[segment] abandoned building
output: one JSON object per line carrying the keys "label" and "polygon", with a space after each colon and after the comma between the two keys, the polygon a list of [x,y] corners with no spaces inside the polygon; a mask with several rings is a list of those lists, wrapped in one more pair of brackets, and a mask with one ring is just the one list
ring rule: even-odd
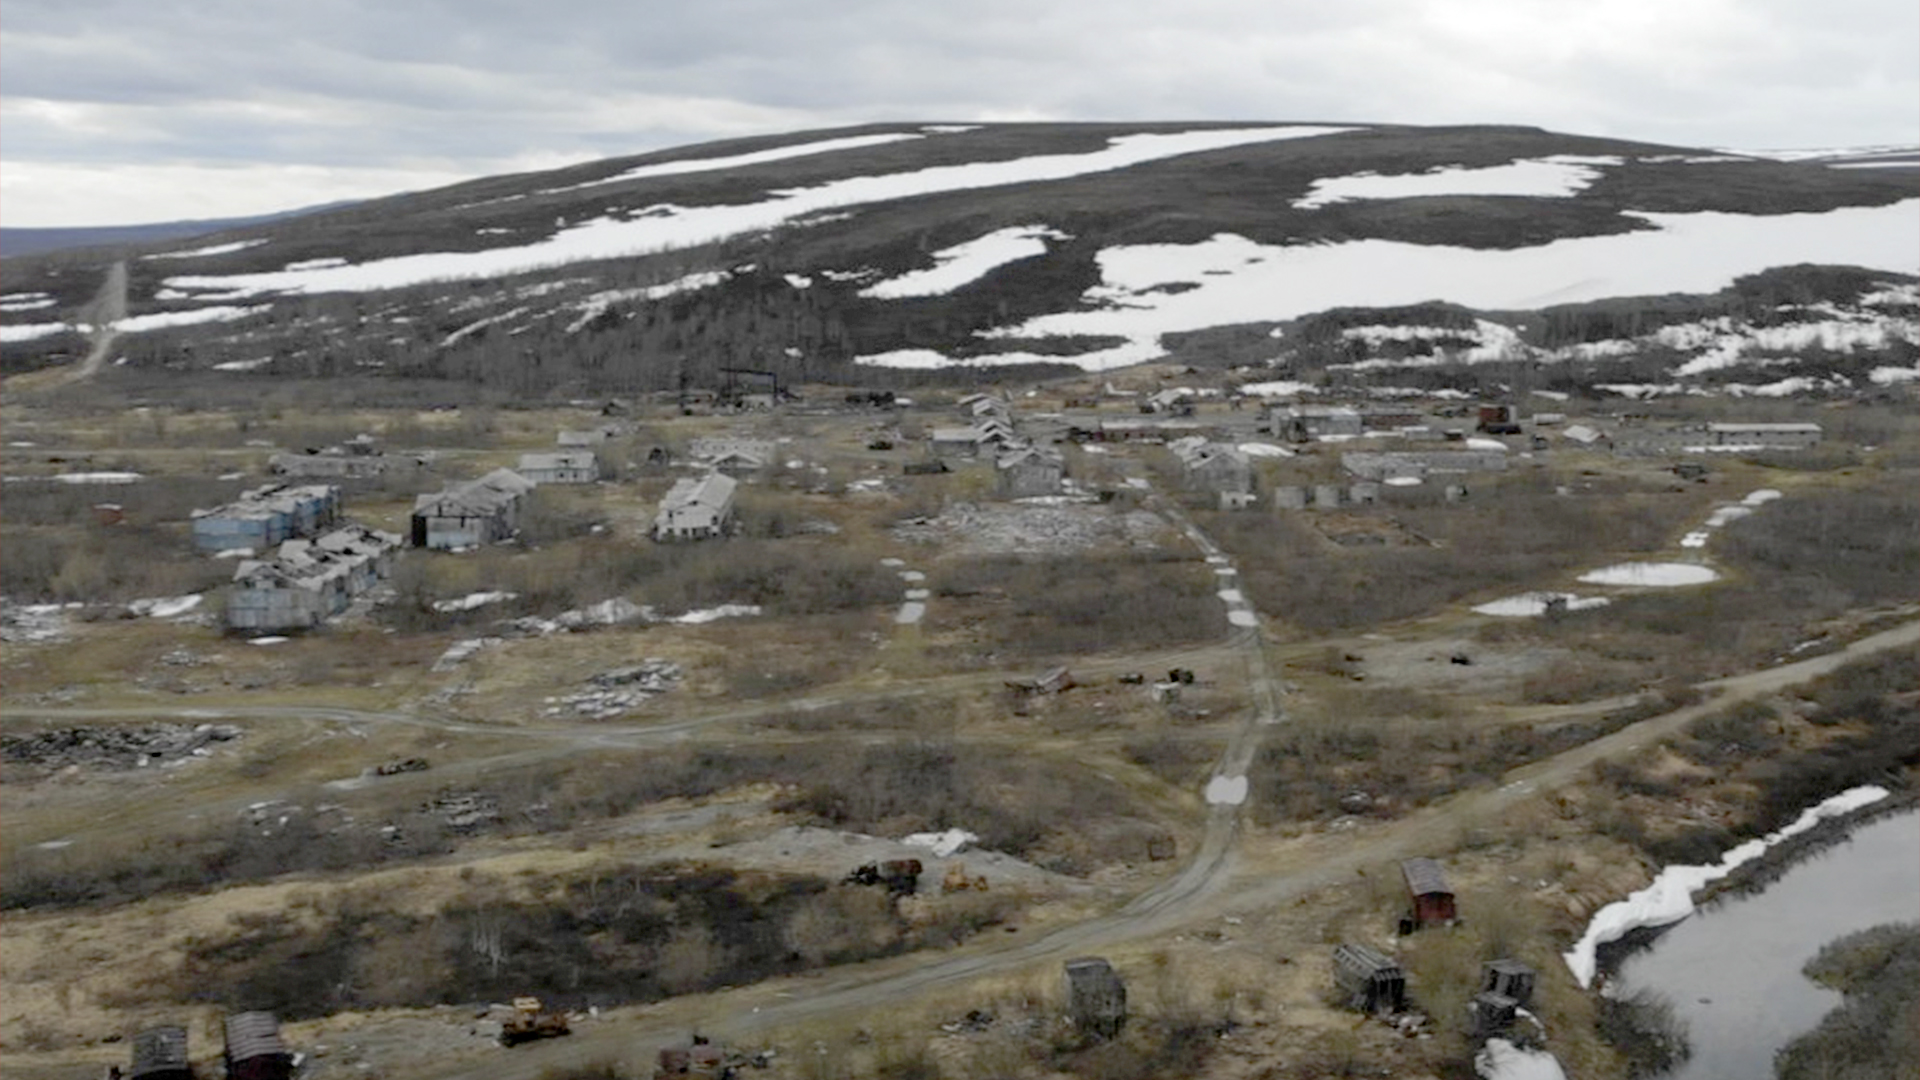
{"label": "abandoned building", "polygon": [[1059,494],[1065,474],[1064,462],[1061,456],[1053,451],[1032,447],[1007,452],[996,458],[996,490],[1004,498],[1021,498]]}
{"label": "abandoned building", "polygon": [[1422,479],[1429,474],[1502,471],[1509,467],[1509,454],[1505,449],[1469,448],[1458,450],[1388,451],[1382,452],[1370,451],[1348,452],[1341,455],[1342,466],[1350,473],[1365,480],[1382,481],[1404,478]]}
{"label": "abandoned building", "polygon": [[193,511],[192,529],[195,544],[200,550],[217,552],[245,548],[262,551],[288,539],[310,536],[333,525],[340,511],[340,490],[332,485],[287,486],[275,484],[244,492],[236,501],[208,510]]}
{"label": "abandoned building", "polygon": [[1127,1018],[1127,995],[1124,983],[1106,959],[1095,957],[1082,957],[1066,961],[1064,967],[1068,1001],[1068,1016],[1075,1027],[1085,1034],[1105,1039],[1117,1037]]}
{"label": "abandoned building", "polygon": [[1400,927],[1404,933],[1430,926],[1453,923],[1457,917],[1454,896],[1438,863],[1430,858],[1418,857],[1402,861],[1400,867],[1410,900],[1410,908]]}
{"label": "abandoned building", "polygon": [[310,629],[345,610],[352,600],[389,576],[391,557],[400,537],[355,525],[337,530],[314,540],[293,540],[283,543],[274,559],[241,561],[226,594],[225,623],[232,630],[261,634]]}
{"label": "abandoned building", "polygon": [[1821,442],[1823,433],[1820,425],[1813,423],[1712,423],[1707,426],[1711,446],[1774,449],[1803,449],[1815,446]]}
{"label": "abandoned building", "polygon": [[583,450],[567,450],[557,452],[521,454],[515,472],[530,482],[536,484],[586,484],[596,482],[600,477],[599,463],[594,452]]}
{"label": "abandoned building", "polygon": [[1254,491],[1254,477],[1252,465],[1247,456],[1232,445],[1212,442],[1196,437],[1177,440],[1169,445],[1181,467],[1185,484],[1189,489],[1223,495],[1247,495]]}
{"label": "abandoned building", "polygon": [[929,434],[930,452],[937,456],[974,456],[978,454],[981,443],[980,433],[973,427],[949,427],[934,427]]}
{"label": "abandoned building", "polygon": [[192,1080],[193,1074],[189,1053],[187,1028],[177,1025],[165,1025],[137,1032],[132,1040],[129,1080]]}
{"label": "abandoned building", "polygon": [[223,1026],[225,1075],[231,1080],[289,1080],[293,1075],[294,1059],[281,1038],[276,1017],[272,1013],[253,1011],[235,1014],[226,1018]]}
{"label": "abandoned building", "polygon": [[1352,407],[1291,404],[1281,405],[1268,405],[1262,428],[1276,437],[1298,443],[1327,438],[1357,437],[1364,433],[1364,425],[1361,413]]}
{"label": "abandoned building", "polygon": [[446,550],[495,543],[508,539],[516,532],[524,498],[534,485],[511,470],[497,469],[479,478],[460,484],[441,492],[417,497],[411,517],[411,543],[416,547]]}
{"label": "abandoned building", "polygon": [[1404,1010],[1406,1002],[1406,978],[1399,965],[1381,953],[1365,945],[1347,942],[1336,947],[1332,956],[1335,982],[1350,1008],[1363,1012],[1393,1014]]}
{"label": "abandoned building", "polygon": [[676,481],[661,503],[651,530],[651,537],[657,541],[709,539],[724,536],[734,520],[737,481],[719,471],[697,479],[689,478]]}
{"label": "abandoned building", "polygon": [[1194,413],[1195,396],[1193,390],[1186,388],[1170,388],[1154,393],[1140,400],[1139,408],[1142,413],[1164,413],[1176,416],[1190,416]]}

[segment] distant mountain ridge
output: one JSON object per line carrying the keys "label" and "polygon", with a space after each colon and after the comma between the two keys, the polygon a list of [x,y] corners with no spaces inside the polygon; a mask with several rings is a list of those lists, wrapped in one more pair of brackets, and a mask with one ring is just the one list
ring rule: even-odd
{"label": "distant mountain ridge", "polygon": [[356,200],[335,202],[262,215],[124,225],[56,227],[0,227],[0,258],[16,257],[77,248],[113,247],[157,244],[287,219],[352,205]]}
{"label": "distant mountain ridge", "polygon": [[[1367,363],[1425,357],[1431,369],[1523,361],[1561,365],[1599,383],[1711,386],[1809,348],[1849,356],[1847,372],[1805,375],[1805,387],[1880,386],[1868,374],[1910,366],[1915,331],[1911,282],[1920,269],[1920,198],[1898,153],[1879,147],[1814,162],[1569,135],[1528,128],[1342,124],[886,124],[724,142],[455,185],[201,236],[191,245],[149,243],[130,264],[130,317],[121,324],[129,366],[309,377],[397,375],[478,383],[524,393],[641,391],[711,381],[722,366],[773,370],[789,381],[887,382],[1106,369],[1156,360],[1357,375],[1409,367]],[[17,371],[70,355],[77,313],[98,283],[71,252],[56,260],[11,257],[0,267],[1,357]],[[1466,314],[1467,335],[1371,312],[1425,312],[1435,303]],[[1305,332],[1329,311],[1371,331],[1333,341]],[[1692,342],[1711,338],[1721,360],[1690,367]],[[1793,319],[1845,328],[1779,333]],[[1759,297],[1802,312],[1761,311]],[[1633,359],[1673,353],[1663,368]]]}

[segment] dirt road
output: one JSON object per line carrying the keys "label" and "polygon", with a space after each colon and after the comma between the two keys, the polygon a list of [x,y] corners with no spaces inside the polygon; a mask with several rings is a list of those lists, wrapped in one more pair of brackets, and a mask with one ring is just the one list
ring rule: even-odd
{"label": "dirt road", "polygon": [[101,289],[85,310],[87,318],[92,327],[90,351],[79,366],[64,377],[63,385],[85,380],[95,375],[105,362],[118,336],[115,325],[127,315],[127,267],[124,260],[113,264]]}
{"label": "dirt road", "polygon": [[760,1032],[832,1016],[878,1013],[917,993],[1151,936],[1219,914],[1268,908],[1354,876],[1357,869],[1424,851],[1451,840],[1463,825],[1487,819],[1545,789],[1568,782],[1599,760],[1630,753],[1709,712],[1805,682],[1872,653],[1920,643],[1920,621],[1863,638],[1837,653],[1720,680],[1702,688],[1719,692],[1701,703],[1637,723],[1611,735],[1509,773],[1498,787],[1467,792],[1359,836],[1309,870],[1273,878],[1224,882],[1221,871],[1229,866],[1237,808],[1212,806],[1205,844],[1179,875],[1141,895],[1117,913],[1088,920],[1018,944],[999,941],[928,963],[923,953],[792,980],[782,980],[646,1010],[622,1010],[567,1040],[422,1073],[434,1078],[485,1076],[502,1080],[535,1080],[542,1070],[562,1065],[614,1060],[638,1069],[649,1063],[650,1047],[683,1036],[692,1024],[721,1039],[746,1040]]}

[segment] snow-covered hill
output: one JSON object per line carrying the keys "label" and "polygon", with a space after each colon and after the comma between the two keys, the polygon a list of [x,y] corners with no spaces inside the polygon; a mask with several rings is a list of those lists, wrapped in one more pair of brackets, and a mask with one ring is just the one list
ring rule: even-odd
{"label": "snow-covered hill", "polygon": [[[552,387],[646,388],[728,363],[780,369],[794,377],[869,380],[897,372],[1045,364],[1096,371],[1158,359],[1224,363],[1195,342],[1219,331],[1269,344],[1231,350],[1234,362],[1329,363],[1349,373],[1500,359],[1611,365],[1656,354],[1673,362],[1642,372],[1644,384],[1786,393],[1909,379],[1916,338],[1913,274],[1920,273],[1920,203],[1899,153],[1881,147],[1824,160],[1655,146],[1508,128],[1162,125],[892,125],[731,143],[478,182],[145,251],[132,262],[128,362],[276,375],[413,374]],[[66,260],[24,258],[0,267],[0,341],[12,371],[72,347],[91,279]],[[1567,311],[1673,295],[1710,296],[1743,298],[1619,334],[1564,334]],[[1735,282],[1777,268],[1812,264],[1870,271],[1761,312]],[[1445,327],[1389,316],[1347,319],[1334,349],[1313,321],[1328,311],[1438,305],[1458,309]],[[1812,354],[1860,361],[1805,374],[1786,361]]]}

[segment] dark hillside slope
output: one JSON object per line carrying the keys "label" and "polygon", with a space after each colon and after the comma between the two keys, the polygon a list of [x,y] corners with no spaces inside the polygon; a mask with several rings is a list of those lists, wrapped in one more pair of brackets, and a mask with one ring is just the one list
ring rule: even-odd
{"label": "dark hillside slope", "polygon": [[[460,380],[527,394],[631,391],[710,382],[718,366],[762,366],[790,379],[865,382],[921,378],[931,369],[1069,363],[1092,371],[1171,354],[1178,344],[1218,340],[1212,329],[1245,327],[1252,340],[1325,308],[1403,308],[1432,300],[1479,312],[1526,309],[1522,296],[1553,297],[1563,305],[1670,292],[1713,294],[1739,276],[1794,263],[1862,264],[1874,282],[1920,271],[1897,243],[1850,240],[1920,217],[1907,170],[1833,168],[1512,127],[1313,126],[1206,124],[877,125],[740,140],[483,180],[220,233],[214,253],[151,244],[131,261],[125,371],[245,370],[247,378],[371,376]],[[10,328],[0,359],[10,373],[66,361],[72,337],[58,332],[99,285],[101,262],[70,252],[0,263],[0,296]],[[1672,284],[1673,239],[1686,229],[1718,230],[1702,249],[1740,249],[1740,262]],[[1551,260],[1562,246],[1585,244],[1601,274],[1576,257],[1534,273],[1504,271],[1502,259]],[[1795,221],[1811,214],[1833,217],[1835,243]],[[1528,282],[1527,287],[1477,285],[1490,272]],[[1426,265],[1435,256],[1461,260],[1459,275]],[[1761,232],[1724,239],[1729,219]],[[1428,266],[1416,282],[1399,281],[1406,266]],[[1251,275],[1283,272],[1266,286]]]}

